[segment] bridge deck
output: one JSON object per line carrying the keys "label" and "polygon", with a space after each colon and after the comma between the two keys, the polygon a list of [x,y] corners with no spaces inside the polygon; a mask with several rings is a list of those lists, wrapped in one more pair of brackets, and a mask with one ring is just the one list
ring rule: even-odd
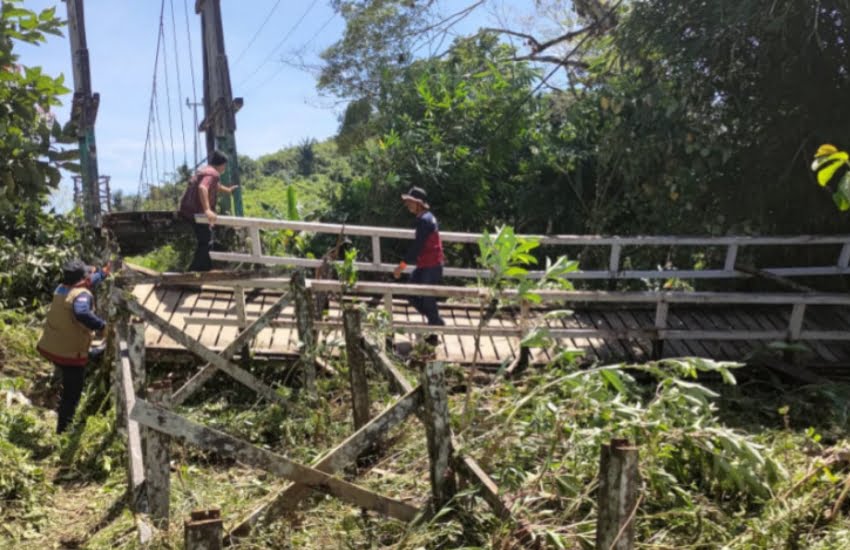
{"label": "bridge deck", "polygon": [[[222,326],[221,321],[234,322],[237,317],[233,293],[229,289],[157,287],[145,283],[135,287],[134,292],[140,303],[212,350],[221,350],[237,336],[237,326]],[[729,306],[712,308],[683,306],[670,309],[667,320],[669,328],[687,330],[782,330],[787,326],[789,312],[779,307]],[[653,326],[655,311],[647,308],[621,307],[604,309],[595,308],[575,309],[574,316],[544,321],[552,328],[645,328]],[[740,361],[764,349],[771,342],[744,340],[667,340],[664,349],[665,357],[697,356]],[[583,350],[588,358],[606,361],[645,361],[651,357],[651,341],[644,339],[621,340],[593,337],[561,339],[560,345]],[[297,335],[294,328],[270,327],[260,332],[250,347],[259,355],[291,355],[296,352]],[[804,343],[811,351],[807,365],[850,365],[850,342],[810,341]],[[812,307],[806,318],[804,329],[819,330],[849,330],[850,312],[842,307]],[[442,335],[437,351],[438,358],[458,363],[471,364],[474,351],[474,337],[470,335]],[[512,359],[518,348],[518,339],[514,337],[487,336],[482,339],[480,364],[496,365]],[[449,326],[474,327],[478,325],[479,311],[473,306],[443,303],[440,311]],[[280,292],[260,290],[246,293],[246,314],[249,319],[257,317],[279,299]],[[146,334],[146,346],[152,350],[183,350],[181,346],[149,325]],[[392,303],[394,322],[422,323],[422,317],[403,301],[397,300]],[[509,313],[501,313],[489,326],[516,327],[518,321]],[[323,339],[332,348],[345,340],[339,330],[324,334]],[[550,352],[535,348],[531,357],[535,363],[549,362]],[[281,321],[293,320],[293,310],[290,305],[280,316]],[[209,319],[209,324],[186,324],[189,317]],[[331,303],[329,317],[339,319],[338,304]],[[409,335],[395,335],[395,342],[409,341]]]}

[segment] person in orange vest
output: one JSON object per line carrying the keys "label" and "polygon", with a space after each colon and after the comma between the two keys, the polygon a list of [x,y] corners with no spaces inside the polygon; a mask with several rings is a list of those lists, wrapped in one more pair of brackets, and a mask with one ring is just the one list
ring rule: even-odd
{"label": "person in orange vest", "polygon": [[61,374],[62,390],[58,410],[57,433],[63,433],[71,423],[81,396],[88,362],[102,353],[103,348],[91,348],[94,332],[102,333],[107,323],[95,314],[93,289],[109,275],[109,265],[102,269],[94,269],[78,259],[64,264],[62,283],[54,290],[53,298],[37,348],[42,356],[53,363]]}
{"label": "person in orange vest", "polygon": [[[240,186],[221,186],[220,177],[226,170],[228,159],[227,155],[219,151],[215,151],[209,156],[208,165],[200,168],[190,180],[188,186],[181,199],[178,214],[192,225],[196,238],[196,247],[193,259],[187,271],[210,271],[212,267],[212,261],[210,257],[210,251],[214,241],[213,227],[217,219],[215,210],[217,202],[217,195],[219,191],[229,194]],[[208,220],[209,224],[200,224],[195,222],[195,214],[204,214]]]}

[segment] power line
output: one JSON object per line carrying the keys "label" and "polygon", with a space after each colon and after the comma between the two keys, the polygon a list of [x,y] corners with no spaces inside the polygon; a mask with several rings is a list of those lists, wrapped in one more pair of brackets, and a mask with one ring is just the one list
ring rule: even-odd
{"label": "power line", "polygon": [[[313,43],[316,39],[335,18],[337,13],[332,13],[330,17],[315,31],[312,34],[311,38],[297,49],[296,52],[303,52],[309,45]],[[244,95],[249,95],[261,89],[274,80],[287,66],[283,65],[269,77],[260,84],[253,88]]]}
{"label": "power line", "polygon": [[249,80],[260,71],[285,43],[313,9],[318,2],[318,0],[313,0],[306,10],[284,36],[281,40],[271,51],[262,63],[256,67],[256,69],[240,82],[240,86]]}
{"label": "power line", "polygon": [[277,0],[271,9],[265,17],[260,27],[254,34],[252,38],[247,45],[241,52],[238,56],[234,64],[238,64],[239,62],[254,43],[262,31],[271,19],[272,16],[280,4],[282,0]]}

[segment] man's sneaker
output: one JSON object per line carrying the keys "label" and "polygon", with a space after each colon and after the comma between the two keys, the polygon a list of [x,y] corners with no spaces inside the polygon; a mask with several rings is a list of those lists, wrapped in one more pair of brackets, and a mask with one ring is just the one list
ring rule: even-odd
{"label": "man's sneaker", "polygon": [[439,335],[435,334],[429,334],[425,339],[426,343],[432,347],[436,347],[440,344],[440,340]]}

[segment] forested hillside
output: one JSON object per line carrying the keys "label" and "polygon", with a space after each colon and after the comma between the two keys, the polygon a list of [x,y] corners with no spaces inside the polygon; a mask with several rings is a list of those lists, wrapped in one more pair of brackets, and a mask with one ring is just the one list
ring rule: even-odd
{"label": "forested hillside", "polygon": [[[310,138],[256,158],[239,157],[246,216],[409,227],[412,219],[398,198],[413,185],[426,189],[443,230],[480,232],[507,225],[518,233],[579,234],[796,235],[850,233],[847,216],[818,183],[810,163],[822,144],[850,147],[850,1],[700,0],[535,0],[526,19],[503,18],[504,26],[461,31],[464,19],[496,1],[331,0],[330,4],[346,23],[342,37],[322,53],[316,87],[345,106],[336,136],[320,142]],[[496,480],[517,521],[497,517],[472,487],[464,487],[444,509],[410,524],[389,520],[315,493],[302,509],[245,539],[237,548],[592,548],[598,511],[599,445],[625,437],[640,445],[640,499],[633,510],[638,548],[850,548],[850,389],[843,374],[828,383],[804,385],[769,371],[693,358],[636,365],[595,365],[570,350],[559,350],[551,364],[530,369],[518,378],[449,365],[451,427],[462,449]],[[113,372],[109,360],[91,364],[76,424],[63,435],[54,434],[58,381],[51,364],[34,349],[64,262],[75,257],[103,266],[115,247],[86,226],[78,210],[60,215],[46,206],[62,175],[78,172],[75,128],[48,115],[49,107],[73,101],[63,76],[45,74],[18,54],[21,43],[37,45],[64,28],[55,9],[33,12],[20,0],[4,0],[0,14],[0,372],[0,546],[25,548],[137,548],[135,519],[127,508],[126,443],[113,406]],[[298,385],[297,361],[280,368],[246,355],[240,364],[275,390],[286,405],[270,404],[220,374],[175,412],[306,465],[351,433],[346,342],[337,341],[323,349],[331,376],[320,377],[315,402]],[[152,548],[182,548],[181,518],[197,508],[221,508],[228,528],[283,483],[225,454],[174,445],[171,466],[171,530],[158,532]],[[425,428],[413,419],[389,435],[375,459],[339,474],[371,490],[422,506],[429,489]],[[115,194],[114,210],[174,210],[191,174],[185,166],[172,182],[151,188],[144,196]],[[319,256],[331,243],[310,235],[269,231],[263,233],[265,253]],[[185,270],[191,243],[180,241],[133,260],[160,271]],[[183,383],[197,366],[149,360],[149,377]],[[783,340],[758,351],[778,361],[805,352]],[[375,412],[397,400],[383,382],[370,387]],[[486,259],[446,247],[451,260],[487,269]],[[386,320],[373,313],[365,322],[374,334],[387,337]],[[686,253],[674,260],[690,266],[706,261]],[[405,363],[398,372],[416,380],[416,363]],[[487,296],[523,279],[506,277]],[[505,260],[505,272],[525,272]]]}

